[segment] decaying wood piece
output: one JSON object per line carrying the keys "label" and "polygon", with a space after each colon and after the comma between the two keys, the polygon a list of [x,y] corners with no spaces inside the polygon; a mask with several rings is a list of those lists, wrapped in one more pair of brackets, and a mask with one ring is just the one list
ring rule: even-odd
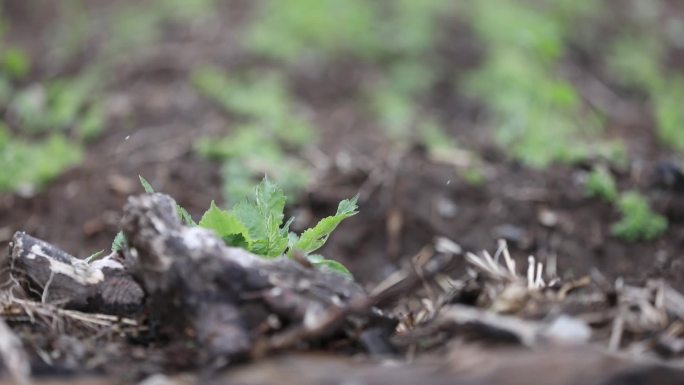
{"label": "decaying wood piece", "polygon": [[84,260],[76,258],[48,243],[18,231],[13,237],[11,246],[9,263],[11,276],[23,286],[25,290],[44,303],[53,303],[71,309],[119,315],[130,315],[140,310],[143,304],[144,296],[142,289],[128,272],[124,265],[114,254],[89,263]]}
{"label": "decaying wood piece", "polygon": [[[279,331],[296,330],[302,326],[305,330],[318,331],[324,326],[327,333],[336,332],[344,319],[330,326],[331,315],[357,301],[365,302],[366,294],[355,282],[337,274],[304,266],[285,257],[266,259],[252,254],[242,249],[229,247],[211,231],[197,227],[187,227],[181,224],[176,214],[176,203],[164,194],[147,194],[129,198],[123,220],[123,229],[129,241],[133,272],[138,277],[148,295],[147,309],[161,333],[173,338],[194,337],[207,359],[239,359],[248,356],[258,340]],[[302,339],[320,335],[302,333]]]}

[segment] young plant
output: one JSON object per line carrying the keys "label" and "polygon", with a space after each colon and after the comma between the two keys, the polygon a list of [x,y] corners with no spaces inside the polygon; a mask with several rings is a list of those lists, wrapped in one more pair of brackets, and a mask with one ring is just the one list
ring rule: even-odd
{"label": "young plant", "polygon": [[614,202],[618,197],[618,190],[615,181],[609,171],[604,167],[595,167],[589,175],[588,175],[586,183],[586,191],[589,196],[602,199],[608,202]]}
{"label": "young plant", "polygon": [[628,241],[648,241],[653,240],[659,237],[667,230],[668,224],[666,218],[653,212],[645,198],[637,192],[627,192],[621,196],[618,202],[618,208],[622,216],[621,220],[613,225],[612,229],[612,233],[618,237]]}
{"label": "young plant", "polygon": [[662,143],[684,154],[684,111],[681,107],[684,96],[684,77],[671,71],[666,63],[668,48],[665,39],[660,38],[660,34],[667,35],[667,31],[663,31],[662,25],[671,25],[652,15],[665,14],[662,9],[657,9],[663,5],[656,2],[654,11],[641,14],[635,11],[638,16],[627,29],[631,32],[619,38],[614,44],[607,58],[608,67],[623,85],[645,91],[649,98],[655,121],[657,133]]}
{"label": "young plant", "polygon": [[590,11],[591,7],[568,1],[542,1],[543,6],[512,0],[495,0],[491,2],[472,2],[468,8],[476,31],[490,50],[484,64],[473,73],[466,83],[467,90],[488,104],[495,127],[495,138],[516,158],[530,166],[543,168],[554,162],[571,163],[595,154],[598,150],[592,141],[601,126],[599,116],[586,113],[579,95],[570,81],[561,76],[557,69],[574,23]]}
{"label": "young plant", "polygon": [[197,90],[246,122],[234,128],[232,132],[223,138],[201,139],[196,143],[197,152],[207,157],[223,161],[222,174],[224,181],[223,194],[226,201],[236,201],[248,196],[251,192],[256,176],[268,174],[289,194],[297,195],[310,181],[310,169],[301,158],[292,153],[302,152],[316,141],[315,131],[301,115],[294,106],[283,78],[274,73],[264,76],[238,80],[230,78],[217,69],[209,67],[197,71],[193,76],[193,81]]}
{"label": "young plant", "polygon": [[284,221],[284,210],[286,198],[282,190],[276,185],[265,178],[256,188],[254,198],[241,201],[228,210],[223,210],[216,206],[213,202],[198,224],[201,227],[211,229],[229,245],[243,248],[255,254],[271,258],[286,254],[292,257],[296,253],[302,253],[312,264],[330,269],[348,276],[350,272],[340,264],[312,253],[324,245],[330,235],[343,220],[357,214],[357,198],[344,200],[339,204],[336,214],[323,219],[315,226],[298,235],[290,232],[289,227],[294,218]]}
{"label": "young plant", "polygon": [[250,51],[282,61],[292,63],[303,57],[327,56],[340,52],[345,52],[360,56],[371,56],[380,49],[381,44],[376,35],[369,32],[374,31],[374,20],[377,4],[363,0],[348,0],[344,2],[333,0],[267,0],[259,3],[256,17],[248,31],[246,42]]}
{"label": "young plant", "polygon": [[[253,198],[240,201],[228,210],[221,209],[213,201],[198,223],[194,222],[187,210],[178,205],[177,210],[179,216],[187,226],[197,226],[212,230],[230,246],[243,248],[254,254],[269,258],[273,258],[285,255],[292,257],[299,253],[308,259],[311,264],[351,277],[350,272],[340,263],[312,253],[324,245],[330,235],[343,220],[357,214],[357,197],[340,202],[336,214],[322,219],[318,224],[298,235],[288,230],[294,218],[285,221],[284,213],[286,198],[282,189],[265,178],[254,190]],[[126,239],[122,232],[118,232],[112,245],[112,251],[120,251],[126,247]],[[155,192],[152,186],[141,176],[140,181],[145,191],[149,193]]]}
{"label": "young plant", "polygon": [[436,19],[452,2],[445,0],[396,0],[385,2],[358,0],[347,0],[343,2],[335,0],[265,0],[260,3],[246,39],[248,49],[252,52],[278,60],[285,63],[293,63],[305,58],[316,60],[332,58],[342,53],[360,58],[376,60],[388,56],[417,54],[429,47],[433,40],[438,26]]}
{"label": "young plant", "polygon": [[476,166],[470,166],[462,171],[461,176],[466,183],[472,186],[478,187],[483,185],[486,181],[486,177],[481,169]]}
{"label": "young plant", "polygon": [[82,151],[79,145],[72,143],[60,134],[54,134],[41,141],[27,141],[12,136],[4,125],[0,122],[0,176],[0,191],[19,191],[31,194],[59,175],[66,169],[81,161]]}
{"label": "young plant", "polygon": [[684,99],[684,77],[680,76],[669,77],[669,81],[665,82],[663,88],[652,92],[652,102],[659,136],[662,142],[674,149],[684,153],[684,108],[682,108],[682,102]]}
{"label": "young plant", "polygon": [[20,79],[26,76],[30,69],[30,62],[26,54],[21,49],[13,47],[4,49],[4,52],[0,52],[0,72],[4,73],[11,78],[16,79]]}
{"label": "young plant", "polygon": [[39,134],[44,132],[73,130],[79,136],[89,140],[97,135],[104,129],[104,109],[91,100],[97,87],[96,76],[85,74],[73,79],[58,79],[45,83],[35,84],[14,94],[10,109],[17,119],[19,128],[24,132],[30,134]]}

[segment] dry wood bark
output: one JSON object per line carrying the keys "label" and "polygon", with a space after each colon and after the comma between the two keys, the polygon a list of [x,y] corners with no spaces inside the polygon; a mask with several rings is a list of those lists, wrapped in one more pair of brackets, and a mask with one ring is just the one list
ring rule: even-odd
{"label": "dry wood bark", "polygon": [[25,290],[43,302],[60,304],[66,308],[101,313],[121,315],[131,315],[140,310],[144,299],[144,294],[141,287],[128,272],[121,260],[114,254],[90,263],[75,257],[48,243],[21,232],[16,232],[12,240],[9,262],[11,276],[22,284]]}

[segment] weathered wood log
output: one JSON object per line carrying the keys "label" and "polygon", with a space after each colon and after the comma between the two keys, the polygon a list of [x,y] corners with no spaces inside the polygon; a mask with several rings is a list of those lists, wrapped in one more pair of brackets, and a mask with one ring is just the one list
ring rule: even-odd
{"label": "weathered wood log", "polygon": [[[455,343],[451,351],[446,354],[424,356],[412,364],[396,362],[392,365],[380,364],[320,354],[285,355],[236,368],[209,380],[202,380],[205,384],[274,385],[284,384],[315,385],[325,384],[408,385],[418,384],[427,385],[521,385],[534,384],[557,385],[616,385],[620,384],[647,385],[651,384],[666,385],[683,384],[684,372],[679,368],[662,366],[652,362],[640,362],[629,357],[612,356],[596,349],[585,347],[540,350],[508,349],[487,350],[480,347]],[[181,385],[181,381],[169,383]]]}
{"label": "weathered wood log", "polygon": [[[233,360],[247,357],[256,345],[256,341],[276,332],[281,328],[291,330],[298,328],[311,331],[324,330],[330,333],[338,330],[346,317],[335,318],[335,312],[367,298],[363,290],[353,281],[337,274],[305,266],[285,257],[265,259],[238,248],[229,247],[210,230],[182,225],[176,214],[176,203],[164,194],[147,194],[130,198],[125,208],[122,226],[131,247],[134,274],[138,277],[148,295],[147,310],[160,332],[171,338],[183,338],[194,337],[206,359],[222,359]],[[317,333],[295,333],[304,340]]]}
{"label": "weathered wood log", "polygon": [[30,295],[44,302],[60,304],[69,309],[118,315],[130,315],[142,309],[144,301],[144,292],[125,268],[122,262],[113,254],[89,263],[85,260],[79,259],[48,243],[21,232],[16,232],[13,237],[9,256],[10,274],[24,289]]}

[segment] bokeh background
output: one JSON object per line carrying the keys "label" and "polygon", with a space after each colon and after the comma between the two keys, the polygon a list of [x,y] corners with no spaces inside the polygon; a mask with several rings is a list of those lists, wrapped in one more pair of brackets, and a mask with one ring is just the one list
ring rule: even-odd
{"label": "bokeh background", "polygon": [[673,0],[250,0],[157,0],[135,1],[65,0],[1,0],[0,5],[0,241],[5,242],[20,228],[84,257],[108,246],[117,230],[120,209],[128,195],[142,191],[136,178],[142,174],[160,191],[168,192],[198,217],[213,199],[227,206],[249,194],[265,173],[287,191],[298,229],[333,211],[338,200],[360,193],[361,214],[342,227],[324,252],[349,264],[356,277],[376,282],[441,236],[470,249],[492,248],[503,237],[516,251],[559,260],[569,274],[597,266],[610,273],[681,274],[681,252],[684,240],[681,158],[684,153],[684,2]]}

